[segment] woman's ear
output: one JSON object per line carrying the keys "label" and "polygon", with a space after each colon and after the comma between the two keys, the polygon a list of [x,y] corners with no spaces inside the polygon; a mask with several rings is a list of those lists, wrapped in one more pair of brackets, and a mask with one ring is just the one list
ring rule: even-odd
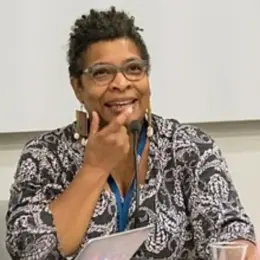
{"label": "woman's ear", "polygon": [[83,95],[84,89],[80,78],[72,77],[70,78],[70,82],[76,96],[80,103],[83,103],[84,97],[83,99]]}

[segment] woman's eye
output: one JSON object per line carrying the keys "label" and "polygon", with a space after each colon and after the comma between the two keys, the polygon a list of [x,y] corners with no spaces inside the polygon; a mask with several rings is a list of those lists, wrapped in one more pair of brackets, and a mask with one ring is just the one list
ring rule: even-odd
{"label": "woman's eye", "polygon": [[127,71],[131,72],[135,72],[136,73],[142,71],[142,68],[138,65],[130,65],[129,67],[128,65]]}
{"label": "woman's eye", "polygon": [[92,75],[95,77],[106,76],[104,75],[110,74],[109,70],[105,69],[98,69],[100,70],[93,71]]}

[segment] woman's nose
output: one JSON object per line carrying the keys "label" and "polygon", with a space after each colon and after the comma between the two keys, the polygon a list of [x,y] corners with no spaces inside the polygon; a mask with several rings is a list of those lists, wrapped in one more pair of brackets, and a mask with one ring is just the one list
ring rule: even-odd
{"label": "woman's nose", "polygon": [[123,91],[130,87],[131,87],[131,82],[126,78],[122,72],[118,72],[115,77],[113,81],[110,83],[109,88],[110,86],[111,90],[114,90]]}

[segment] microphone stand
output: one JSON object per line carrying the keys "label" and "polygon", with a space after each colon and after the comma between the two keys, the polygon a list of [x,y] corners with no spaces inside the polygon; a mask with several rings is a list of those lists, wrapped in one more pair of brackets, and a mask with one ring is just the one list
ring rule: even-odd
{"label": "microphone stand", "polygon": [[138,226],[138,216],[140,201],[140,191],[138,177],[138,167],[137,154],[138,132],[136,131],[134,131],[133,136],[133,149],[134,163],[134,167],[135,185],[136,194],[135,199],[136,203],[136,207],[134,215],[134,228],[137,228]]}
{"label": "microphone stand", "polygon": [[141,131],[141,127],[142,127],[141,123],[137,120],[133,120],[129,125],[129,130],[133,135],[133,148],[134,166],[135,188],[136,194],[135,198],[136,204],[136,208],[134,214],[134,228],[137,228],[138,226],[139,219],[138,217],[140,201],[140,191],[138,179],[138,162],[137,158],[138,154],[137,149],[139,134]]}

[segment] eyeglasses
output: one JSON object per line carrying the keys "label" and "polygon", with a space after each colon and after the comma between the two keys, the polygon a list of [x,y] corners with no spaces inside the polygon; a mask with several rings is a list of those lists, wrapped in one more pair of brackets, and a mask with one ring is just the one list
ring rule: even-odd
{"label": "eyeglasses", "polygon": [[115,78],[118,72],[121,72],[127,80],[132,81],[138,81],[142,79],[145,75],[146,74],[148,69],[148,65],[146,61],[142,60],[133,60],[124,64],[120,67],[117,66],[112,64],[98,64],[91,66],[83,71],[83,74],[90,75],[90,76],[97,85],[102,86],[110,84]]}

